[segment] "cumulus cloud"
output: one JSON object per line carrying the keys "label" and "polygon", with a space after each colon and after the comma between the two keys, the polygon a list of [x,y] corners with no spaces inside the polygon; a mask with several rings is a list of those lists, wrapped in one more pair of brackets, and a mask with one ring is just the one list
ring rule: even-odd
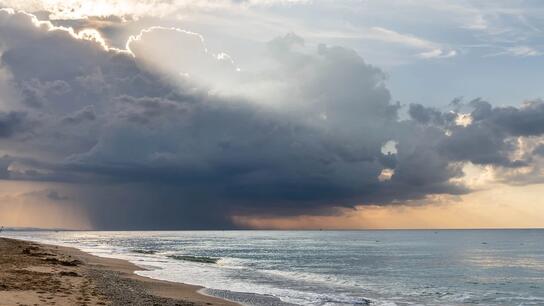
{"label": "cumulus cloud", "polygon": [[471,102],[475,108],[472,114],[473,120],[476,124],[488,125],[497,130],[499,130],[511,136],[536,136],[544,133],[544,101],[540,100],[529,101],[525,103],[520,108],[512,107],[494,107],[488,102],[479,100]]}
{"label": "cumulus cloud", "polygon": [[456,117],[453,112],[445,113],[445,114],[440,111],[436,109],[431,107],[427,107],[420,104],[410,104],[409,107],[408,112],[411,118],[419,123],[424,124],[447,125],[452,124]]}
{"label": "cumulus cloud", "polygon": [[[518,161],[510,157],[516,150],[515,138],[537,136],[544,132],[541,122],[542,101],[534,101],[518,108],[497,108],[478,100],[472,103],[472,124],[457,125],[457,111],[445,112],[419,105],[409,106],[410,119],[399,120],[400,104],[392,101],[382,70],[366,63],[354,50],[326,45],[306,46],[304,39],[294,34],[276,38],[267,43],[262,67],[240,71],[231,56],[208,49],[202,36],[181,29],[156,27],[145,30],[128,41],[127,50],[111,49],[99,37],[40,23],[32,15],[2,10],[0,16],[1,68],[10,72],[10,83],[19,93],[11,112],[0,115],[0,131],[10,143],[0,142],[0,151],[11,156],[0,161],[0,177],[5,179],[70,183],[70,194],[77,194],[77,204],[84,208],[96,228],[221,228],[233,226],[230,215],[265,215],[332,214],[340,207],[370,204],[391,204],[421,199],[433,194],[464,194],[471,189],[457,181],[463,176],[462,163],[470,162],[510,168],[531,163],[528,157]],[[34,117],[41,127],[22,141],[8,139],[20,131],[26,116]],[[63,200],[61,193],[47,193],[50,200]],[[393,142],[394,150],[382,150]]]}
{"label": "cumulus cloud", "polygon": [[168,74],[175,79],[181,77],[197,81],[201,84],[208,84],[212,83],[216,86],[224,82],[228,82],[230,78],[235,77],[233,74],[236,70],[233,59],[226,53],[213,53],[206,47],[204,37],[200,34],[177,28],[171,28],[154,26],[143,30],[137,35],[129,37],[125,47],[143,64],[146,64],[147,68],[153,70],[157,70],[164,74]]}
{"label": "cumulus cloud", "polygon": [[525,102],[521,107],[496,107],[484,100],[478,99],[472,101],[467,105],[473,109],[467,116],[470,120],[464,124],[458,124],[459,113],[453,112],[444,113],[435,109],[416,104],[410,105],[409,114],[413,119],[421,124],[429,124],[446,132],[440,141],[438,148],[440,152],[452,161],[464,162],[469,161],[474,164],[499,166],[513,168],[528,166],[531,162],[534,154],[530,154],[517,158],[515,153],[521,149],[520,140],[530,137],[540,137],[544,132],[544,101],[538,100]]}

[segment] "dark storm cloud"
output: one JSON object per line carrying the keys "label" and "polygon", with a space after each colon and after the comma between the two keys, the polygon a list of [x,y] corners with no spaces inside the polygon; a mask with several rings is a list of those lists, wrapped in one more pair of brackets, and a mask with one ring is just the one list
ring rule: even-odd
{"label": "dark storm cloud", "polygon": [[96,118],[96,116],[93,105],[90,105],[74,113],[64,117],[62,121],[67,124],[75,124],[73,125],[79,124],[86,121],[94,121]]}
{"label": "dark storm cloud", "polygon": [[510,152],[515,149],[515,145],[511,140],[507,138],[499,131],[485,125],[476,124],[463,128],[457,128],[452,131],[452,135],[444,139],[440,145],[440,149],[442,153],[448,155],[450,159],[460,161],[468,160],[476,164],[487,164],[510,165],[512,164],[508,156]]}
{"label": "dark storm cloud", "polygon": [[[452,161],[469,161],[475,164],[509,167],[518,167],[527,166],[530,161],[530,157],[526,160],[518,160],[510,158],[512,154],[518,147],[517,136],[541,136],[544,132],[544,102],[540,100],[530,101],[519,107],[495,107],[489,103],[480,99],[475,99],[468,104],[472,109],[470,115],[472,122],[468,126],[452,125],[457,114],[449,112],[445,113],[417,104],[410,105],[409,113],[414,120],[423,124],[432,123],[436,128],[448,129],[450,136],[443,136],[437,147],[440,152]],[[452,113],[456,116],[451,117]]]}
{"label": "dark storm cloud", "polygon": [[537,146],[533,151],[532,153],[536,155],[544,156],[544,144],[540,144],[542,145]]}
{"label": "dark storm cloud", "polygon": [[411,118],[416,121],[423,124],[429,124],[429,123],[437,125],[450,125],[454,124],[455,116],[453,112],[444,113],[434,108],[430,107],[426,107],[420,104],[410,104],[408,112]]}
{"label": "dark storm cloud", "polygon": [[123,95],[115,99],[123,109],[119,114],[120,118],[125,118],[133,122],[145,124],[150,122],[159,117],[172,116],[178,118],[188,111],[188,107],[181,104],[178,101],[160,97],[143,97],[137,98],[130,96]]}
{"label": "dark storm cloud", "polygon": [[46,197],[51,200],[56,201],[65,201],[69,199],[67,196],[61,195],[58,191],[54,190],[49,190],[47,193]]}
{"label": "dark storm cloud", "polygon": [[8,168],[10,165],[12,161],[10,157],[8,156],[2,156],[4,157],[0,157],[0,179],[9,179],[9,173]]}
{"label": "dark storm cloud", "polygon": [[[117,50],[106,50],[97,42],[75,38],[73,33],[43,24],[38,28],[30,15],[0,11],[0,33],[1,67],[10,72],[10,83],[20,94],[17,108],[8,112],[40,118],[40,128],[24,141],[6,144],[0,142],[0,149],[15,157],[0,159],[0,177],[21,180],[67,182],[78,204],[85,207],[97,228],[231,228],[229,216],[235,214],[266,215],[331,214],[338,208],[364,204],[388,204],[424,198],[433,194],[463,194],[471,190],[451,180],[462,177],[462,162],[512,166],[522,162],[509,160],[509,154],[517,148],[511,137],[542,134],[539,118],[543,103],[537,101],[519,108],[496,108],[479,101],[473,103],[473,124],[464,127],[455,124],[456,112],[443,112],[419,105],[411,105],[408,111],[413,120],[398,120],[399,103],[393,103],[381,70],[368,64],[353,50],[322,45],[315,48],[306,47],[302,38],[292,34],[272,40],[268,45],[267,61],[274,63],[264,72],[238,72],[228,56],[209,53],[200,35],[175,29],[153,28],[128,43],[133,54]],[[11,137],[19,128],[21,120],[0,116],[0,131]],[[225,84],[234,88],[249,88],[249,93],[214,90]],[[381,147],[394,140],[397,152],[384,154]],[[394,169],[391,180],[378,180],[383,169]],[[51,193],[49,199],[60,200],[65,196]]]}
{"label": "dark storm cloud", "polygon": [[17,133],[27,130],[29,127],[27,120],[27,116],[25,112],[18,112],[13,111],[9,112],[0,112],[0,138],[7,138],[11,137]]}
{"label": "dark storm cloud", "polygon": [[475,124],[485,125],[511,136],[536,136],[544,133],[544,102],[541,100],[526,102],[521,108],[511,107],[494,107],[488,102],[478,100],[471,103],[474,108],[473,115]]}
{"label": "dark storm cloud", "polygon": [[[70,87],[67,82],[61,80],[47,81],[42,82],[36,79],[32,79],[27,82],[21,82],[21,91],[24,98],[23,102],[28,106],[33,107],[42,107],[44,102],[48,100],[51,97],[59,97],[68,94],[70,91]],[[8,62],[13,61],[9,52],[8,52],[3,60]]]}

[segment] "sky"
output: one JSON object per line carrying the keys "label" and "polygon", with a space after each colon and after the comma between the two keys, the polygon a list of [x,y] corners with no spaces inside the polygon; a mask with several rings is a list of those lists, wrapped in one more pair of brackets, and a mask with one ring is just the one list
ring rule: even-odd
{"label": "sky", "polygon": [[540,1],[358,0],[51,0],[0,0],[0,224],[7,226],[68,228],[75,229],[257,229],[474,228],[544,227],[544,103],[541,83],[544,54],[544,5]]}

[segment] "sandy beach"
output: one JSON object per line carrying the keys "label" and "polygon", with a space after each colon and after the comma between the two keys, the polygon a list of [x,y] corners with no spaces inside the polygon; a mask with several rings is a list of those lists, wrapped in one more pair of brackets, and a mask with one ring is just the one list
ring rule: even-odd
{"label": "sandy beach", "polygon": [[11,239],[0,238],[0,301],[2,306],[21,305],[157,305],[221,305],[230,306],[239,304],[197,293],[201,287],[177,283],[161,281],[135,275],[134,271],[142,269],[131,263],[123,260],[102,258],[85,253],[76,249]]}

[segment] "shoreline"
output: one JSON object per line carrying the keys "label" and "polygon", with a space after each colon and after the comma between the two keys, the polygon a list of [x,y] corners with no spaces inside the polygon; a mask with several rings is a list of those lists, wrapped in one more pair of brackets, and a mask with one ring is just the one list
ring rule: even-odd
{"label": "shoreline", "polygon": [[0,299],[5,306],[16,305],[112,305],[191,305],[198,306],[203,305],[240,306],[240,304],[198,292],[205,287],[158,280],[138,275],[133,272],[146,270],[126,260],[101,257],[89,254],[75,248],[38,243],[30,241],[0,237]]}

